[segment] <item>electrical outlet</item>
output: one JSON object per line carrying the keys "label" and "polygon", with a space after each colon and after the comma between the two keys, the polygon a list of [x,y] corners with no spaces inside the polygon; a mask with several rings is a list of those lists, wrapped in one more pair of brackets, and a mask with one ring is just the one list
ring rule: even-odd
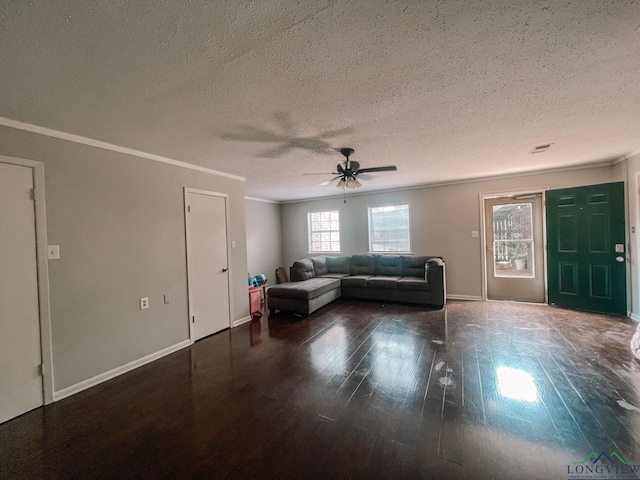
{"label": "electrical outlet", "polygon": [[474,238],[479,238],[479,232],[477,231],[471,231],[471,237]]}
{"label": "electrical outlet", "polygon": [[171,294],[164,294],[164,303],[167,304],[171,303],[172,299],[171,298]]}
{"label": "electrical outlet", "polygon": [[149,307],[149,298],[147,297],[142,297],[144,298],[140,298],[140,308],[141,310],[150,308]]}

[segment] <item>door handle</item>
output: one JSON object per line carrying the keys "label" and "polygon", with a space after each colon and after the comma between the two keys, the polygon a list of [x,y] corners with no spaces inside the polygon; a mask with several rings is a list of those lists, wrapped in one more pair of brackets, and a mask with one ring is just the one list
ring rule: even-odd
{"label": "door handle", "polygon": [[616,259],[616,261],[620,262],[624,262],[625,261],[624,257],[620,256],[617,256]]}
{"label": "door handle", "polygon": [[223,268],[222,271],[224,273],[228,271],[228,268]]}

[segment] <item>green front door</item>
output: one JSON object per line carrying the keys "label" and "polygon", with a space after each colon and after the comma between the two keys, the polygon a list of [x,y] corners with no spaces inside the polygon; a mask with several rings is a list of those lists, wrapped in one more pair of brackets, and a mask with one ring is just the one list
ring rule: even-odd
{"label": "green front door", "polygon": [[621,182],[547,191],[546,195],[548,279],[548,298],[551,305],[580,310],[626,315],[626,265],[624,199],[624,184]]}

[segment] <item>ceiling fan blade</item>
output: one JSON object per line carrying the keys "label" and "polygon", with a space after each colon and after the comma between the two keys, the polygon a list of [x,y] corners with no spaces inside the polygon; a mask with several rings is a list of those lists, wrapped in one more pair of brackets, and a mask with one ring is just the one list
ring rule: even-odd
{"label": "ceiling fan blade", "polygon": [[287,143],[283,144],[267,150],[257,155],[258,157],[267,158],[277,158],[289,152],[294,147]]}
{"label": "ceiling fan blade", "polygon": [[250,126],[250,125],[241,124],[236,126],[234,131],[223,133],[222,138],[226,140],[234,140],[254,142],[275,143],[283,142],[287,140],[285,136],[268,130]]}
{"label": "ceiling fan blade", "polygon": [[326,173],[328,172],[323,172],[321,173],[304,173],[301,175],[306,176],[325,175],[338,175],[340,174],[336,172],[332,172]]}
{"label": "ceiling fan blade", "polygon": [[375,176],[367,173],[359,173],[362,171],[358,171],[357,174],[357,178],[360,180],[366,180],[364,181],[375,179],[373,178],[377,178]]}
{"label": "ceiling fan blade", "polygon": [[394,166],[385,166],[381,167],[376,167],[366,168],[358,170],[358,173],[373,172],[392,171],[396,171],[398,167]]}
{"label": "ceiling fan blade", "polygon": [[347,134],[351,133],[355,130],[351,127],[346,127],[348,128],[337,129],[339,130],[327,131],[322,133],[318,135],[318,138],[330,138]]}
{"label": "ceiling fan blade", "polygon": [[287,112],[277,112],[274,114],[274,118],[281,128],[286,135],[294,137],[297,135],[296,129],[294,124],[289,113]]}

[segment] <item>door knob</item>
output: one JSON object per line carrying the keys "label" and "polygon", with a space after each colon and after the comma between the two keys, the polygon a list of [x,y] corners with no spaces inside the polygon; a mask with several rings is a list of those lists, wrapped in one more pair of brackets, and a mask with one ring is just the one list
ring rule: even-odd
{"label": "door knob", "polygon": [[228,271],[228,268],[223,268],[222,271],[224,273]]}
{"label": "door knob", "polygon": [[624,257],[620,256],[617,256],[616,259],[616,261],[620,262],[624,262]]}

